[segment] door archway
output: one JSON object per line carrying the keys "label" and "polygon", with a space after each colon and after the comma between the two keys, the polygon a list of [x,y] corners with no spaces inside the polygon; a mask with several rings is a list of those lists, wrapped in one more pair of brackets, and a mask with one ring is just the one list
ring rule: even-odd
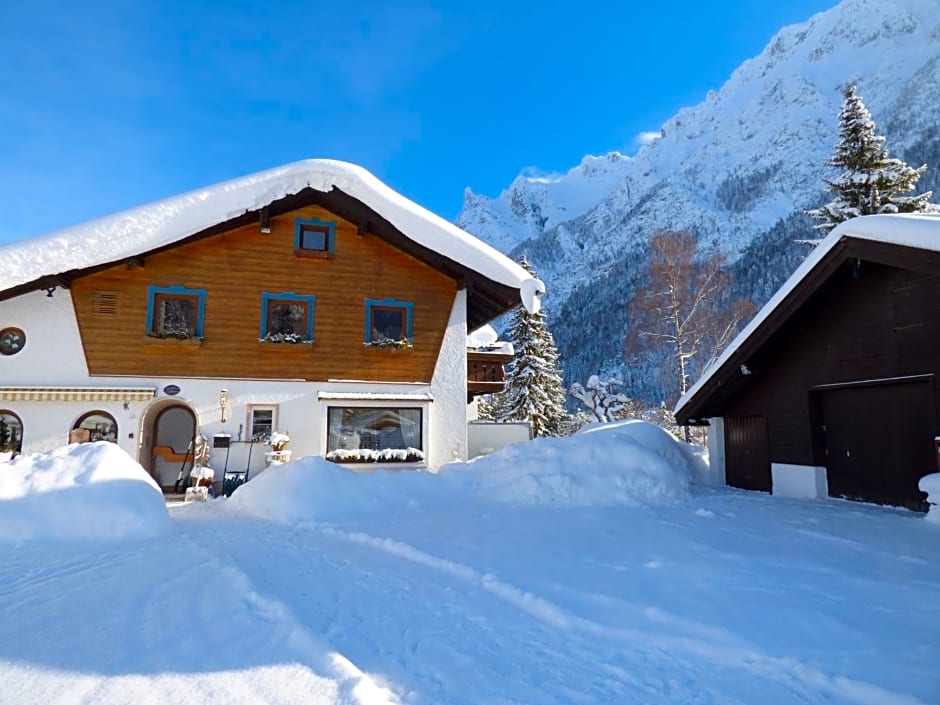
{"label": "door archway", "polygon": [[181,472],[184,476],[191,470],[193,459],[192,446],[197,430],[196,415],[188,405],[177,400],[167,400],[151,407],[144,418],[142,426],[142,440],[139,461],[150,473],[164,491],[173,490]]}

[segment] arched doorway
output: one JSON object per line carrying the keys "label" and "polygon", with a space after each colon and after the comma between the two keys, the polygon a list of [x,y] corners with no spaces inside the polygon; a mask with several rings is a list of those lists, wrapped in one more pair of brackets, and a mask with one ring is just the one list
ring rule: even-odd
{"label": "arched doorway", "polygon": [[79,443],[101,441],[117,442],[118,427],[116,421],[112,415],[104,411],[99,410],[86,413],[77,420],[69,434],[69,443],[75,442]]}
{"label": "arched doorway", "polygon": [[192,445],[196,431],[196,418],[191,408],[187,405],[174,400],[151,407],[146,414],[142,426],[142,440],[139,461],[150,473],[165,492],[174,488],[182,470],[184,477],[191,468],[193,459]]}
{"label": "arched doorway", "polygon": [[20,453],[22,449],[23,425],[20,417],[11,411],[5,410],[0,410],[0,456],[4,459],[14,456]]}

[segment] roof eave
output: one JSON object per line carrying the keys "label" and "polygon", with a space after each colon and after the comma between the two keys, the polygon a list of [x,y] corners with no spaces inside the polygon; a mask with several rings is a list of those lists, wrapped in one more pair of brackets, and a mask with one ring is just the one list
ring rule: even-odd
{"label": "roof eave", "polygon": [[370,207],[334,186],[328,193],[308,187],[199,231],[184,236],[172,243],[86,268],[69,270],[49,275],[0,291],[0,302],[32,291],[48,289],[54,286],[68,288],[72,280],[125,263],[138,262],[157,254],[258,221],[264,207],[268,210],[271,217],[309,205],[318,205],[357,225],[361,234],[373,234],[451,278],[468,291],[468,328],[474,329],[509,311],[521,302],[519,289],[493,280],[482,273],[447,257],[411,239]]}
{"label": "roof eave", "polygon": [[[744,372],[751,357],[761,349],[772,335],[788,322],[807,301],[834,273],[847,260],[858,259],[925,273],[940,273],[940,252],[899,244],[845,234],[840,236],[801,278],[781,301],[775,303],[772,310],[765,314],[760,324],[751,331],[745,330],[729,346],[731,352],[699,382],[677,403],[674,412],[677,423],[683,425],[713,415],[714,407],[709,407],[714,397],[721,392],[730,394],[745,381],[750,372]],[[754,316],[759,319],[763,310]]]}

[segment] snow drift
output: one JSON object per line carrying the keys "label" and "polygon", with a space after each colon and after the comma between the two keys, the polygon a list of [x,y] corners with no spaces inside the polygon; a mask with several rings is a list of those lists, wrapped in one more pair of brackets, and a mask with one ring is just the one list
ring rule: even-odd
{"label": "snow drift", "polygon": [[550,504],[572,506],[659,505],[686,499],[689,495],[689,482],[696,469],[693,456],[667,432],[649,422],[633,421],[594,425],[569,438],[539,438],[527,443],[511,445],[467,464],[475,494],[497,501],[531,504]]}
{"label": "snow drift", "polygon": [[103,442],[69,445],[49,452],[20,456],[0,466],[0,541],[18,541],[36,539],[77,540],[95,538],[114,539],[154,535],[165,531],[169,525],[164,499],[160,489],[144,469],[115,444]]}
{"label": "snow drift", "polygon": [[362,472],[355,472],[318,456],[309,456],[266,470],[238,488],[227,501],[227,506],[241,513],[267,520],[291,524],[306,521],[336,521],[375,512],[386,514],[415,506],[421,496],[427,496],[437,475],[424,472],[375,470],[365,465]]}
{"label": "snow drift", "polygon": [[438,507],[471,499],[492,502],[565,506],[661,505],[688,498],[690,478],[695,471],[695,457],[669,434],[650,423],[635,421],[597,426],[570,438],[543,438],[510,446],[472,462],[448,464],[438,473],[386,470],[356,473],[318,457],[307,457],[264,472],[236,490],[226,505],[236,511],[267,520],[288,523],[308,521],[333,522],[373,513],[387,515],[429,506]]}

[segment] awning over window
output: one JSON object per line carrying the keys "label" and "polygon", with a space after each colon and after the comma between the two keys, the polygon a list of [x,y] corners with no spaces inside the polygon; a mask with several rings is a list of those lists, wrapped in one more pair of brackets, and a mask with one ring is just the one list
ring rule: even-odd
{"label": "awning over window", "polygon": [[0,386],[0,400],[10,401],[148,401],[155,396],[155,388],[120,387],[78,387]]}
{"label": "awning over window", "polygon": [[429,393],[416,393],[412,394],[404,393],[373,393],[355,392],[351,393],[335,392],[318,392],[318,400],[351,401],[412,402],[428,402],[433,401],[433,395]]}

